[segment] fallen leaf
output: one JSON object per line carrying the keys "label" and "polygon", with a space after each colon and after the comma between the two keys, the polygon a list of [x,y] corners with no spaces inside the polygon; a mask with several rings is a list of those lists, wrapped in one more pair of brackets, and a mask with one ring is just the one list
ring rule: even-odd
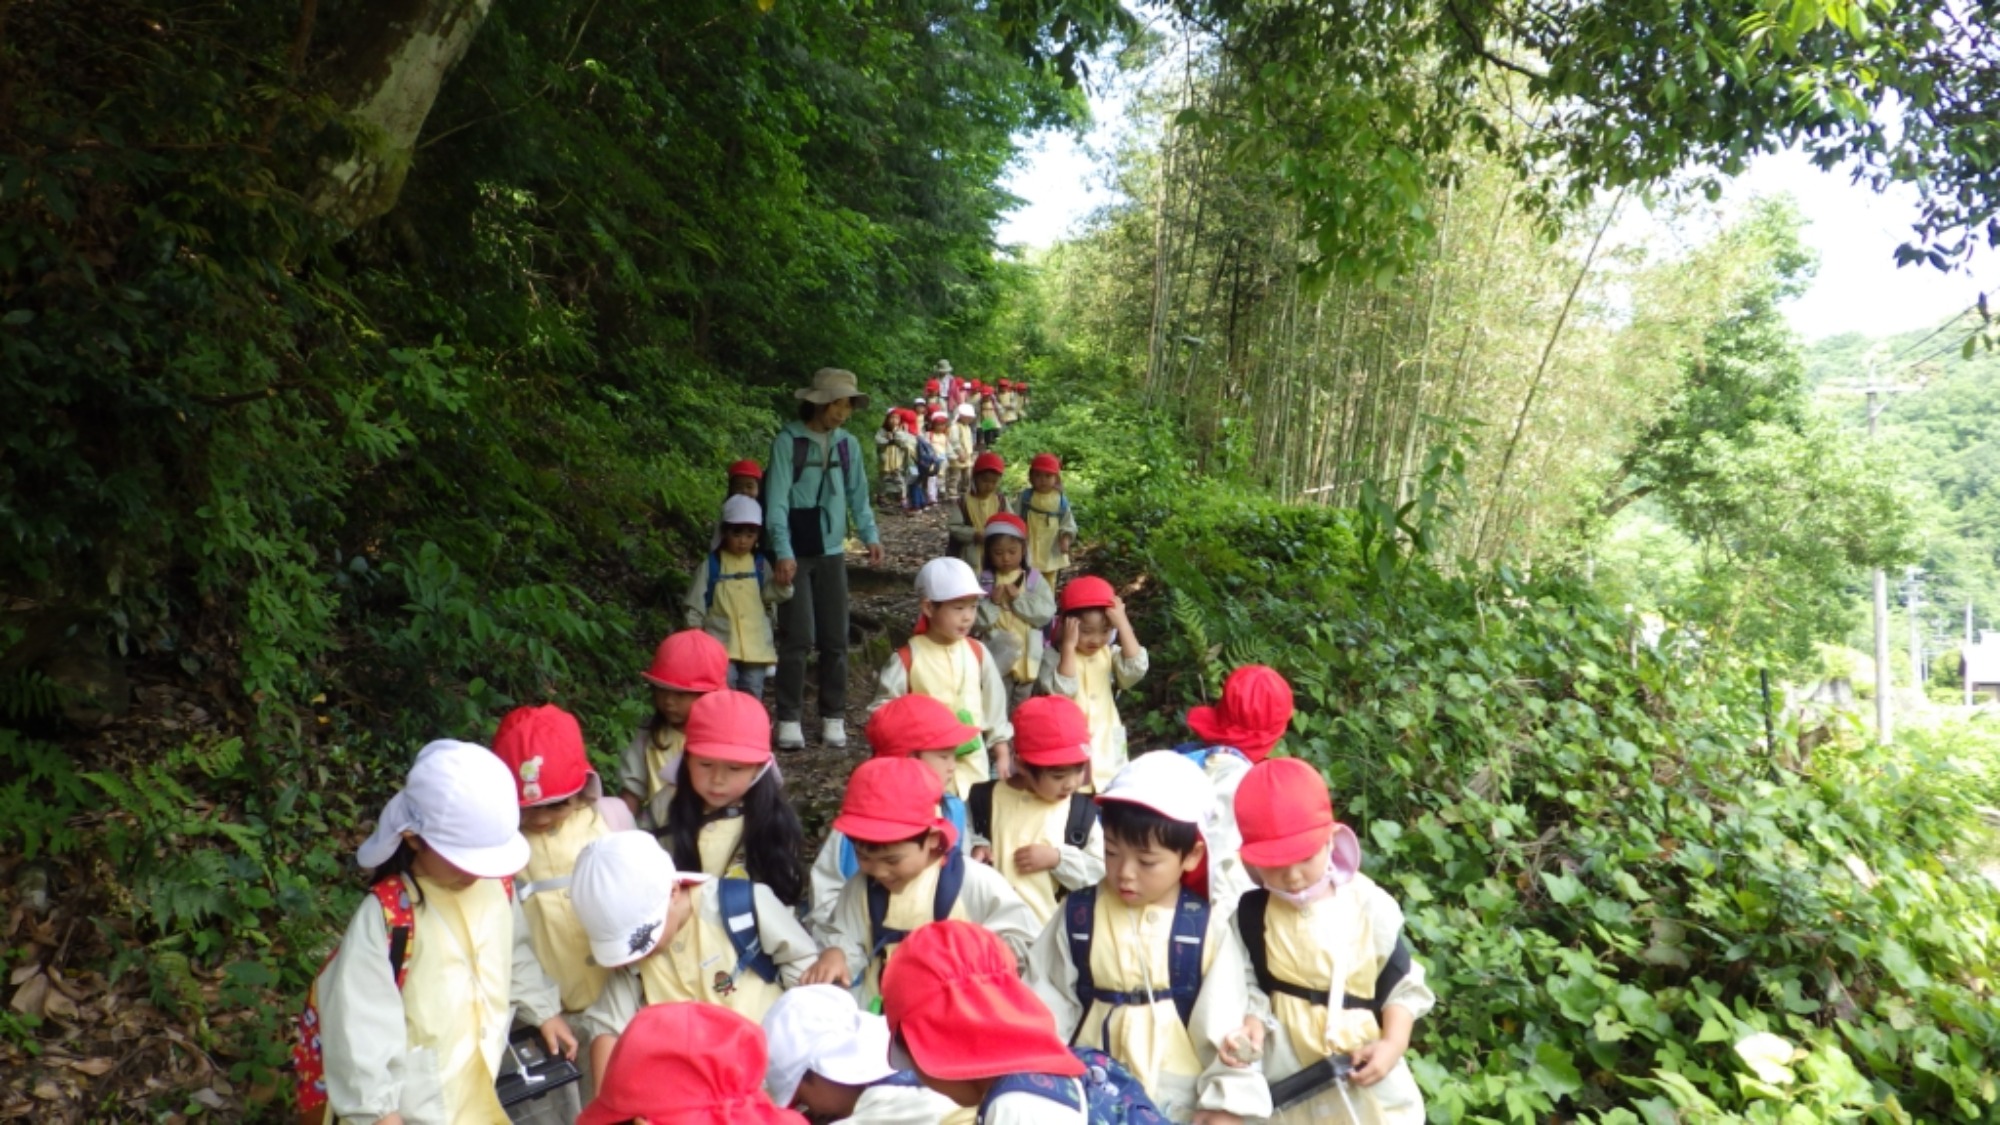
{"label": "fallen leaf", "polygon": [[33,1093],[36,1098],[49,1101],[59,1100],[62,1096],[62,1092],[54,1081],[44,1080],[34,1086]]}
{"label": "fallen leaf", "polygon": [[41,966],[32,962],[18,966],[12,973],[9,979],[10,985],[18,985],[41,971]]}
{"label": "fallen leaf", "polygon": [[71,1021],[77,1020],[80,1014],[77,1004],[60,990],[50,990],[43,1003],[42,1013],[48,1016]]}
{"label": "fallen leaf", "polygon": [[226,1107],[227,1102],[225,1098],[212,1089],[204,1088],[194,1092],[191,1096],[193,1100],[211,1109],[220,1110]]}
{"label": "fallen leaf", "polygon": [[114,1060],[104,1057],[82,1059],[50,1057],[46,1060],[92,1077],[99,1077],[110,1071],[114,1065]]}
{"label": "fallen leaf", "polygon": [[42,1014],[44,1002],[50,991],[49,983],[46,977],[38,972],[19,987],[13,995],[10,1005],[17,1012],[38,1016]]}

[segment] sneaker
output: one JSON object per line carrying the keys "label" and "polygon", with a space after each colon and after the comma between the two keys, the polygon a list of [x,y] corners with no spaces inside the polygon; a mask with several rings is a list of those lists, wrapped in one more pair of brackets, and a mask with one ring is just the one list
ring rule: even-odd
{"label": "sneaker", "polygon": [[777,725],[776,736],[777,747],[782,750],[791,750],[804,749],[804,740],[802,722],[795,720],[780,720]]}
{"label": "sneaker", "polygon": [[847,744],[847,737],[843,719],[828,719],[823,721],[822,734],[822,742],[824,746],[831,748],[845,748]]}

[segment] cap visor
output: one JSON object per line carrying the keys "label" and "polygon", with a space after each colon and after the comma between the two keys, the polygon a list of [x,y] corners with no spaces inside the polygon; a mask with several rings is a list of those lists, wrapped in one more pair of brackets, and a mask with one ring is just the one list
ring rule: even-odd
{"label": "cap visor", "polygon": [[1021,750],[1017,744],[1015,751],[1016,760],[1022,764],[1040,767],[1057,768],[1075,765],[1088,764],[1091,760],[1088,748],[1082,747],[1054,750],[1029,752]]}
{"label": "cap visor", "polygon": [[498,845],[479,847],[445,844],[426,839],[425,843],[442,858],[464,872],[479,878],[510,878],[526,867],[530,854],[530,846],[525,838],[516,830],[508,841]]}
{"label": "cap visor", "polygon": [[762,746],[717,742],[688,743],[685,747],[685,753],[713,760],[742,764],[761,765],[772,760],[774,755],[767,744]]}
{"label": "cap visor", "polygon": [[1243,844],[1239,853],[1244,864],[1260,867],[1281,867],[1303,862],[1326,849],[1332,833],[1332,826],[1322,826],[1279,838]]}
{"label": "cap visor", "polygon": [[889,1045],[887,1058],[890,1066],[896,1071],[917,1072],[917,1067],[916,1063],[899,1040],[892,1038]]}
{"label": "cap visor", "polygon": [[851,814],[842,814],[833,820],[833,828],[852,840],[864,843],[895,843],[911,839],[930,830],[932,826],[929,822],[912,823]]}
{"label": "cap visor", "polygon": [[884,1022],[877,1020],[863,1025],[856,1036],[844,1043],[838,1053],[821,1057],[811,1069],[831,1081],[850,1086],[868,1086],[885,1079],[907,1066],[899,1066],[891,1062],[895,1049]]}
{"label": "cap visor", "polygon": [[658,687],[672,690],[706,694],[723,688],[724,684],[716,684],[712,686],[704,686],[671,682],[663,678],[653,676],[649,673],[642,673],[642,679]]}

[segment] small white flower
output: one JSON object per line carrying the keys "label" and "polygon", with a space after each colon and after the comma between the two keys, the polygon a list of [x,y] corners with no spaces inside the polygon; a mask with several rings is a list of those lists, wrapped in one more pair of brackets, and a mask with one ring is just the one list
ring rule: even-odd
{"label": "small white flower", "polygon": [[1801,1054],[1788,1040],[1768,1032],[1760,1032],[1751,1035],[1736,1043],[1734,1049],[1760,1080],[1773,1085],[1783,1085],[1796,1080],[1789,1064]]}

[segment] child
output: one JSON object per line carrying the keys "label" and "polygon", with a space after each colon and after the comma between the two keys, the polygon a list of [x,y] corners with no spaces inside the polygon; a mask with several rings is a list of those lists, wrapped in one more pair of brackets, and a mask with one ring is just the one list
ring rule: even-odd
{"label": "child", "polygon": [[781,776],[775,771],[769,717],[760,701],[744,693],[724,690],[700,698],[689,712],[685,746],[660,821],[660,840],[683,869],[719,876],[743,876],[769,888],[788,908],[802,902],[805,880],[799,854],[803,846],[802,826],[784,793]]}
{"label": "child", "polygon": [[1072,701],[1058,697],[1038,697],[1022,703],[1013,716],[1016,731],[1014,775],[1004,781],[975,784],[967,803],[974,837],[973,858],[998,869],[1034,915],[1038,925],[1046,925],[1067,893],[1095,885],[1105,877],[1104,842],[1093,801],[1080,789],[1089,779],[1089,733],[1083,714]]}
{"label": "child", "polygon": [[989,520],[998,513],[1011,511],[1010,501],[998,488],[1006,464],[997,452],[980,452],[972,464],[970,487],[948,511],[949,554],[955,554],[976,570],[984,568],[984,530]]}
{"label": "child", "polygon": [[751,458],[733,462],[727,470],[728,480],[727,497],[745,496],[754,501],[760,499],[763,472],[760,464]]}
{"label": "child", "polygon": [[[905,695],[889,701],[871,714],[864,732],[876,758],[913,758],[931,768],[943,786],[951,778],[959,753],[977,753],[981,747],[978,729],[961,720],[943,704],[926,695]],[[842,887],[859,871],[858,855],[852,842],[837,831],[830,831],[810,871],[812,903],[807,919],[815,934],[825,934]],[[959,797],[946,792],[940,809],[957,833],[962,850],[970,847],[965,803]]]}
{"label": "child", "polygon": [[1032,565],[1054,582],[1070,564],[1069,553],[1077,532],[1077,526],[1066,497],[1061,488],[1061,462],[1054,454],[1038,453],[1032,459],[1030,465],[1030,488],[1021,493],[1016,510],[1027,522],[1029,529],[1029,558]]}
{"label": "child", "polygon": [[510,770],[491,751],[470,743],[437,740],[422,748],[402,790],[391,799],[356,855],[372,886],[314,987],[318,1057],[330,1120],[375,1120],[400,1114],[409,1122],[507,1121],[494,1089],[516,1007],[539,1027],[551,1053],[573,1058],[577,1043],[560,1013],[560,998],[534,958],[518,906],[511,904],[504,884],[530,859]]}
{"label": "child", "polygon": [[925,439],[929,445],[934,467],[929,480],[929,502],[935,504],[941,499],[946,476],[954,456],[951,417],[945,410],[936,407],[929,416],[928,432]]}
{"label": "child", "polygon": [[[1426,1119],[1423,1097],[1403,1057],[1414,1025],[1436,1002],[1402,935],[1403,915],[1393,898],[1359,870],[1362,854],[1354,833],[1334,818],[1327,786],[1316,770],[1296,759],[1271,759],[1254,766],[1240,784],[1233,803],[1243,839],[1241,856],[1258,888],[1243,895],[1236,925],[1253,968],[1252,1011],[1268,1011],[1273,1019],[1263,1069],[1273,1085],[1318,1065],[1328,1081],[1276,1108],[1272,1120],[1418,1125]],[[1266,1024],[1252,1018],[1243,1026],[1247,1043],[1262,1045]],[[1330,1059],[1345,1055],[1352,1066],[1351,1077],[1336,1079]]]}
{"label": "child", "polygon": [[1015,386],[1018,401],[1017,406],[1019,417],[1025,419],[1029,412],[1029,399],[1030,389],[1026,381],[1018,381]]}
{"label": "child", "polygon": [[901,408],[890,408],[875,436],[878,452],[879,482],[885,500],[893,498],[899,505],[907,505],[907,476],[913,467],[914,439],[908,432]]}
{"label": "child", "polygon": [[998,401],[1002,425],[1010,425],[1019,420],[1018,398],[1014,389],[1015,384],[1011,381],[1003,378],[998,381],[999,390]]}
{"label": "child", "polygon": [[610,1059],[600,1095],[583,1113],[576,1125],[617,1125],[637,1121],[666,1125],[807,1125],[803,1116],[772,1103],[761,1088],[767,1059],[763,1034],[757,1025],[734,1012],[710,1004],[676,1003],[643,1008],[631,1021]]}
{"label": "child", "polygon": [[770,607],[789,599],[793,589],[772,579],[769,556],[761,549],[763,513],[756,500],[738,494],[725,502],[718,530],[704,564],[698,567],[689,585],[685,600],[687,625],[702,629],[724,645],[728,659],[727,688],[762,699],[765,680],[777,659]]}
{"label": "child", "polygon": [[1217,794],[1211,833],[1217,862],[1211,884],[1213,902],[1221,909],[1230,909],[1253,884],[1241,860],[1234,804],[1237,788],[1254,765],[1265,760],[1285,734],[1294,711],[1293,694],[1288,682],[1276,670],[1264,665],[1244,665],[1230,672],[1217,705],[1192,707],[1185,715],[1189,726],[1201,740],[1174,747],[1201,766]]}
{"label": "child", "polygon": [[[928,420],[917,434],[913,458],[914,474],[910,482],[906,508],[912,511],[926,510],[934,500],[935,478],[942,468],[943,460],[939,446],[929,431],[936,424]],[[925,417],[929,419],[935,416],[926,409]]]}
{"label": "child", "polygon": [[1149,669],[1149,657],[1133,630],[1122,603],[1108,582],[1094,576],[1082,576],[1064,585],[1059,601],[1061,611],[1058,658],[1042,660],[1040,684],[1042,692],[1074,698],[1088,717],[1092,734],[1093,776],[1108,780],[1126,765],[1127,735],[1116,705],[1114,692],[1134,686]]}
{"label": "child", "polygon": [[891,1033],[891,1064],[911,1068],[925,1085],[964,1107],[977,1107],[979,1125],[1085,1125],[1087,1120],[1082,1063],[1067,1050],[1048,1012],[1017,976],[1015,956],[991,933],[964,922],[941,921],[914,932],[886,974],[882,1009]]}
{"label": "child", "polygon": [[1205,882],[1206,847],[1202,833],[1212,799],[1198,766],[1172,753],[1142,755],[1109,781],[1097,798],[1103,826],[1106,874],[1100,886],[1072,893],[1041,933],[1029,956],[1028,980],[1074,1045],[1099,1046],[1131,1069],[1164,1115],[1174,1121],[1231,1121],[1268,1115],[1269,1089],[1257,1071],[1229,1065],[1218,1056],[1226,1038],[1242,1027],[1251,1010],[1243,948],[1233,937],[1227,912],[1210,909]]}
{"label": "child", "polygon": [[614,1044],[640,1007],[687,1000],[723,1005],[758,1022],[784,988],[797,984],[821,953],[791,910],[761,883],[715,879],[680,868],[649,833],[616,832],[585,847],[576,861],[571,893],[594,963],[609,970],[601,993],[582,1018],[593,1037],[590,1058],[592,1076],[601,1077]]}
{"label": "child", "polygon": [[963,496],[969,488],[972,466],[977,452],[975,431],[976,413],[969,404],[957,406],[949,430],[949,457],[945,484],[947,496],[955,499]]}
{"label": "child", "polygon": [[989,519],[984,529],[985,546],[979,581],[987,596],[979,603],[975,632],[986,642],[1011,689],[1010,701],[1018,704],[1036,686],[1044,659],[1044,630],[1058,608],[1054,588],[1040,572],[1025,564],[1027,525],[1013,513],[997,513]]}
{"label": "child", "polygon": [[858,983],[864,1004],[879,997],[880,971],[895,947],[914,929],[945,918],[959,918],[987,927],[1018,951],[1032,938],[1033,916],[1001,875],[989,867],[967,861],[948,822],[936,813],[944,792],[933,770],[908,758],[874,758],[860,764],[850,778],[834,828],[855,842],[861,871],[844,886],[826,935],[828,948],[816,970],[832,971],[807,977],[806,983]]}
{"label": "child", "polygon": [[850,992],[833,985],[806,985],[785,992],[767,1013],[763,1025],[769,1048],[769,1066],[765,1082],[773,1103],[798,1109],[816,1122],[846,1122],[852,1125],[935,1125],[958,1108],[950,1099],[923,1086],[912,1074],[898,1071],[888,1063],[890,1033],[883,1017],[860,1010]]}
{"label": "child", "polygon": [[930,559],[919,571],[915,583],[922,611],[910,642],[894,653],[878,675],[878,692],[869,713],[895,698],[910,693],[928,694],[953,710],[974,717],[985,743],[979,752],[961,755],[946,790],[962,798],[976,781],[1008,776],[1012,729],[1007,717],[1008,700],[1001,667],[981,643],[969,637],[984,592],[971,568],[957,558]]}
{"label": "child", "polygon": [[984,392],[982,387],[979,397],[978,445],[982,449],[989,449],[998,441],[1002,428],[997,401],[992,394]]}
{"label": "child", "polygon": [[699,629],[689,629],[669,635],[660,645],[650,667],[642,675],[652,686],[654,713],[637,732],[620,757],[621,794],[641,828],[658,828],[652,803],[671,787],[674,768],[685,742],[684,729],[691,707],[703,694],[727,688],[728,654],[723,644]]}

